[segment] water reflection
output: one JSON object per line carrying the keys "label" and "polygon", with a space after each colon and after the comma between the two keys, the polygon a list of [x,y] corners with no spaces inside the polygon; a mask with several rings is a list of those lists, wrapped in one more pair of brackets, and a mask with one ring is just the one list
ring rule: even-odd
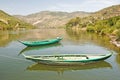
{"label": "water reflection", "polygon": [[58,73],[58,74],[62,74],[66,71],[80,70],[87,70],[92,69],[105,68],[112,68],[111,64],[107,63],[109,62],[104,61],[100,61],[100,62],[89,64],[84,65],[80,65],[72,66],[73,65],[65,66],[58,66],[46,65],[38,63],[40,64],[37,63],[29,66],[25,69],[32,71],[54,71]]}
{"label": "water reflection", "polygon": [[77,41],[81,42],[82,43],[87,43],[85,42],[93,43],[99,46],[101,46],[108,49],[109,50],[113,50],[117,52],[118,53],[120,53],[120,48],[117,47],[110,43],[110,39],[106,36],[101,36],[94,33],[90,33],[83,31],[70,29],[66,29],[66,33],[71,39],[72,40],[76,42]]}
{"label": "water reflection", "polygon": [[[3,48],[0,48],[0,54],[8,56],[8,57],[0,56],[1,65],[0,68],[0,74],[4,74],[0,76],[2,79],[3,80],[13,80],[14,77],[12,78],[11,76],[16,76],[17,80],[20,80],[22,76],[22,78],[28,80],[71,80],[75,79],[80,80],[95,80],[93,79],[100,80],[112,80],[114,79],[119,80],[120,68],[116,65],[120,65],[120,52],[120,48],[115,47],[114,45],[110,44],[109,39],[104,36],[99,36],[95,34],[88,33],[79,31],[78,32],[70,30],[67,31],[59,29],[48,29],[46,30],[43,29],[39,30],[34,30],[22,32],[0,32],[0,46],[7,46]],[[17,56],[20,52],[20,54],[24,53],[27,55],[31,54],[35,54],[46,55],[51,54],[55,55],[60,53],[65,54],[66,52],[66,54],[70,53],[71,54],[88,53],[93,52],[91,53],[101,52],[106,53],[106,48],[113,50],[118,53],[116,56],[112,56],[112,57],[106,60],[108,62],[100,62],[88,65],[78,66],[51,66],[40,64],[34,64],[29,66],[27,65],[34,62],[26,62],[25,58],[22,56]],[[8,44],[12,41],[21,40],[37,40],[56,37],[57,36],[62,36],[63,38],[63,40],[61,42],[63,46],[61,48],[61,43],[60,45],[58,44],[45,46],[41,46],[28,48],[25,46],[21,44],[16,42],[11,44]],[[54,75],[60,74],[64,74],[64,76],[60,77]],[[24,71],[24,69],[25,68],[29,71]],[[18,58],[20,59],[11,59],[13,58]],[[85,45],[80,45],[83,44],[84,44],[85,42]],[[7,58],[9,57],[13,57],[11,58]],[[110,62],[111,64],[107,63]],[[86,44],[87,41],[88,44]],[[17,68],[17,69],[15,68],[16,66]],[[25,67],[28,66],[27,68]],[[20,74],[23,73],[25,74]],[[22,48],[22,52],[21,50]],[[22,62],[22,66],[21,64]]]}
{"label": "water reflection", "polygon": [[118,64],[120,68],[120,54],[117,54],[116,57],[116,61]]}
{"label": "water reflection", "polygon": [[[15,41],[20,39],[21,40],[31,40],[29,39],[34,40],[32,39],[36,40],[49,38],[53,38],[57,36],[61,36],[61,34],[64,38],[62,42],[66,41],[67,43],[69,39],[70,40],[72,40],[71,42],[77,43],[75,45],[79,44],[78,43],[82,44],[81,43],[83,44],[87,42],[89,43],[93,43],[99,46],[101,46],[110,50],[112,50],[118,53],[119,54],[120,54],[120,48],[118,48],[109,42],[109,38],[105,36],[99,36],[95,34],[89,33],[82,31],[78,30],[66,29],[67,30],[61,29],[37,29],[37,30],[21,31],[0,31],[0,47],[4,47],[8,45],[10,42]],[[37,50],[45,48],[50,47],[54,47],[54,45],[52,46],[52,45],[48,46],[38,47],[32,48],[34,47],[30,48],[27,48],[27,47],[20,52],[18,53],[20,54],[31,50],[35,50],[35,49]],[[119,55],[118,55],[116,57],[117,59],[116,60],[119,65],[120,61],[120,60],[118,60]],[[55,45],[55,46],[59,46],[57,45]]]}
{"label": "water reflection", "polygon": [[56,47],[61,45],[61,43],[54,43],[56,44],[52,44],[41,46],[30,47],[26,47],[22,50],[20,51],[19,55],[26,52],[36,50],[42,50],[43,49]]}
{"label": "water reflection", "polygon": [[8,43],[12,42],[14,40],[20,39],[19,38],[24,36],[25,34],[21,32],[17,31],[0,31],[0,47],[4,47],[4,46],[8,45]]}
{"label": "water reflection", "polygon": [[0,34],[0,47],[2,47],[6,46],[11,42],[15,40],[36,40],[49,38],[53,38],[57,36],[63,36],[65,41],[67,38],[67,40],[70,39],[77,43],[80,42],[78,43],[83,43],[83,44],[87,42],[93,43],[98,45],[101,46],[108,48],[108,49],[116,51],[118,53],[120,53],[120,48],[118,48],[109,42],[110,39],[108,37],[104,36],[99,36],[96,34],[88,33],[84,31],[77,30],[67,29],[66,30],[62,29],[40,29],[36,30],[22,31],[1,31]]}

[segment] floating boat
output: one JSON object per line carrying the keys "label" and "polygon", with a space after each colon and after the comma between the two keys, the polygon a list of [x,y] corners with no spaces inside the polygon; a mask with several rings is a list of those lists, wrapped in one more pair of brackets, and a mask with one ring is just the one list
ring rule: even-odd
{"label": "floating boat", "polygon": [[46,45],[50,44],[57,43],[61,40],[63,39],[59,37],[58,37],[54,39],[45,40],[35,41],[19,41],[18,39],[19,42],[27,46],[37,46]]}
{"label": "floating boat", "polygon": [[23,54],[26,59],[34,61],[39,63],[53,65],[72,65],[83,64],[99,61],[104,60],[108,58],[113,54],[111,53],[107,54],[68,54],[54,55],[33,55],[27,56]]}

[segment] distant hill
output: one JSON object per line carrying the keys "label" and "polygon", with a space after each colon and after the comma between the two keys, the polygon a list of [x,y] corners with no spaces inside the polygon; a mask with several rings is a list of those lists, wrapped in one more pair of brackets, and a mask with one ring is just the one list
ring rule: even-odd
{"label": "distant hill", "polygon": [[53,28],[62,27],[67,23],[69,23],[69,21],[73,21],[75,19],[79,17],[80,18],[80,22],[79,24],[83,26],[83,27],[87,25],[89,23],[93,23],[97,20],[102,20],[110,18],[115,16],[119,16],[120,14],[120,5],[113,5],[115,6],[108,7],[101,10],[93,13],[89,13],[80,11],[70,13],[66,12],[61,12],[57,11],[59,12],[55,11],[57,12],[49,11],[43,11],[36,13],[25,16],[17,15],[14,16],[16,17],[27,22],[32,24],[33,25],[38,27],[39,28]]}
{"label": "distant hill", "polygon": [[[103,20],[111,18],[116,16],[120,16],[120,5],[116,5],[106,8],[103,9],[99,11],[92,13],[90,13],[92,14],[86,17],[82,18],[80,18],[76,17],[71,19],[71,20],[68,21],[67,26],[68,27],[73,27],[77,25],[77,26],[81,27],[85,27],[89,24],[93,24],[97,21],[99,20]],[[75,23],[77,24],[74,24]]]}
{"label": "distant hill", "polygon": [[118,16],[120,16],[120,5],[115,5],[108,7],[96,12],[91,15],[92,16],[93,16],[99,19],[104,19],[113,17]]}
{"label": "distant hill", "polygon": [[67,12],[61,12],[57,11],[59,12],[47,11],[43,11],[36,13],[25,16],[15,15],[15,17],[16,17],[27,22],[32,24],[40,28],[54,28],[63,26],[71,19],[75,17],[77,17],[77,16],[82,18],[90,15],[90,13],[84,12],[78,12],[80,11],[76,12],[69,13]]}
{"label": "distant hill", "polygon": [[1,10],[0,11],[0,30],[14,30],[22,28],[33,28],[33,26],[32,25],[22,21],[21,20],[14,17],[8,14]]}

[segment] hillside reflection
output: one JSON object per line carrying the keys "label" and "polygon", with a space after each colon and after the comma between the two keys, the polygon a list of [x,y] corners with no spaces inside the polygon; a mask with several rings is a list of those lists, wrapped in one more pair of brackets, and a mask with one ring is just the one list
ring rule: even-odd
{"label": "hillside reflection", "polygon": [[6,46],[11,42],[20,38],[21,36],[22,38],[25,34],[26,33],[22,33],[18,31],[0,31],[0,47],[2,47]]}
{"label": "hillside reflection", "polygon": [[[96,34],[88,33],[84,31],[76,30],[68,29],[64,30],[66,29],[33,29],[35,30],[21,31],[0,31],[0,47],[4,47],[9,46],[7,45],[13,41],[20,40],[40,40],[45,39],[54,38],[58,36],[62,36],[63,38],[63,40],[61,41],[64,45],[64,41],[68,42],[66,41],[71,40],[71,42],[77,43],[75,44],[81,43],[83,44],[88,42],[89,43],[93,43],[99,46],[101,46],[109,50],[112,50],[118,53],[118,55],[116,55],[116,61],[119,65],[120,63],[120,48],[118,48],[112,44],[111,44],[109,40],[111,40],[108,37],[104,36],[100,36]],[[41,47],[43,46],[39,47],[35,47],[29,48],[27,47],[20,52],[19,53],[19,54],[29,51],[34,50],[38,50],[51,47],[58,46],[61,44],[56,44],[54,45],[45,46]]]}
{"label": "hillside reflection", "polygon": [[116,57],[116,61],[118,64],[120,68],[120,54],[117,54]]}
{"label": "hillside reflection", "polygon": [[70,29],[66,29],[66,33],[71,39],[71,40],[75,41],[79,42],[78,41],[83,43],[90,42],[95,44],[106,48],[110,50],[117,51],[115,52],[120,53],[120,48],[118,48],[112,44],[110,43],[110,39],[109,38],[105,36],[101,36],[94,33],[90,33],[83,31]]}

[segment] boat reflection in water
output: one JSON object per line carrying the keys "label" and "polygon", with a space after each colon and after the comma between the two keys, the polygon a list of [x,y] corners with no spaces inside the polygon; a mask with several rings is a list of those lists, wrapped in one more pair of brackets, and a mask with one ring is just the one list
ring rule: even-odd
{"label": "boat reflection in water", "polygon": [[112,67],[108,62],[104,61],[98,61],[100,62],[89,64],[81,65],[71,66],[73,65],[65,66],[58,66],[52,65],[48,65],[37,63],[27,67],[26,69],[32,71],[54,71],[58,73],[59,74],[63,74],[64,71],[68,71],[79,70],[87,70],[91,69],[104,68],[112,68]]}
{"label": "boat reflection in water", "polygon": [[43,49],[56,47],[61,45],[61,43],[54,43],[56,44],[52,44],[41,46],[30,47],[26,47],[22,50],[20,51],[19,55],[28,51],[37,50],[42,50]]}

